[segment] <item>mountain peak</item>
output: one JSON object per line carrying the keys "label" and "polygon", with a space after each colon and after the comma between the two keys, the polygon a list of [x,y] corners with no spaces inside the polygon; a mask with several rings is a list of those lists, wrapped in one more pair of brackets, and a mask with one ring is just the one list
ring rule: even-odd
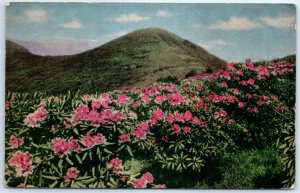
{"label": "mountain peak", "polygon": [[[189,75],[200,73],[210,70],[217,70],[226,66],[226,62],[219,58],[211,54],[201,47],[191,42],[163,29],[157,28],[146,28],[134,31],[91,50],[70,56],[51,57],[33,56],[29,59],[19,59],[20,53],[7,58],[7,66],[9,66],[7,73],[8,77],[13,77],[7,79],[7,89],[12,91],[35,90],[41,90],[53,93],[59,93],[68,90],[74,90],[81,89],[82,92],[93,92],[98,91],[103,92],[124,87],[137,86],[148,86],[159,80],[170,78],[181,79]],[[19,73],[18,79],[23,81],[18,81],[12,76]],[[39,85],[33,84],[39,81]],[[10,49],[10,45],[6,48]]]}

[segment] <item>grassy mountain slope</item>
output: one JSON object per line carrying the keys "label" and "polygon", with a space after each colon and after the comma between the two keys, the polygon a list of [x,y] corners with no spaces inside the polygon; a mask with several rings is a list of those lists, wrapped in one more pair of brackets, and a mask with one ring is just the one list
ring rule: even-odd
{"label": "grassy mountain slope", "polygon": [[[198,73],[203,72],[209,69],[214,70],[225,67],[226,62],[209,53],[205,49],[164,30],[156,28],[147,28],[135,31],[96,48],[82,53],[70,56],[48,56],[44,57],[34,55],[25,50],[21,52],[14,47],[19,47],[11,42],[7,42],[7,90],[14,91],[28,91],[41,90],[50,93],[57,93],[79,89],[83,92],[106,91],[131,86],[147,86],[161,78],[171,76],[182,78],[191,71]],[[14,48],[16,51],[9,51]]]}

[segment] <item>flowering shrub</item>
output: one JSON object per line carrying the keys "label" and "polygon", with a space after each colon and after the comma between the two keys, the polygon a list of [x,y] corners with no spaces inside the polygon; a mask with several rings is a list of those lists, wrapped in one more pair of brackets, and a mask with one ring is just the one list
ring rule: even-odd
{"label": "flowering shrub", "polygon": [[278,119],[278,114],[284,117],[286,110],[294,107],[295,93],[289,93],[283,92],[295,85],[295,63],[264,63],[254,64],[248,59],[245,64],[228,63],[228,68],[215,73],[197,75],[184,80],[178,85],[167,83],[158,83],[145,88],[128,88],[100,94],[80,96],[77,92],[59,96],[49,96],[36,92],[32,94],[8,93],[6,105],[6,168],[5,177],[8,186],[63,187],[119,188],[123,187],[140,188],[166,188],[164,184],[153,184],[157,174],[148,172],[142,174],[129,172],[122,164],[134,157],[142,157],[159,164],[163,168],[179,172],[190,171],[200,172],[207,162],[224,153],[241,148],[256,147],[262,147],[272,145],[281,134],[283,119]]}

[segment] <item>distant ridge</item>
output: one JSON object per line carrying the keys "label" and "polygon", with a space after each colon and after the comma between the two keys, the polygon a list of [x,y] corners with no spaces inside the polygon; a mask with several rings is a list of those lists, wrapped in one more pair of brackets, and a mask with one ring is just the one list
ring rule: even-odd
{"label": "distant ridge", "polygon": [[68,90],[76,90],[81,89],[82,92],[93,92],[97,91],[101,92],[131,86],[147,86],[162,78],[170,76],[175,77],[179,79],[184,78],[187,74],[204,72],[210,70],[214,71],[226,67],[226,62],[219,58],[211,54],[201,47],[176,35],[162,29],[156,28],[147,28],[135,31],[109,42],[101,46],[82,53],[69,56],[39,56],[32,54],[25,48],[11,41],[6,41],[6,51],[7,91],[45,91],[49,93],[62,93]]}

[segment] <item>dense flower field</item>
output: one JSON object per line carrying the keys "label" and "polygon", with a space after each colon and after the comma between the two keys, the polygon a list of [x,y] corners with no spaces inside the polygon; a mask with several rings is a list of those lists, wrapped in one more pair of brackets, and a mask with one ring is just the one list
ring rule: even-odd
{"label": "dense flower field", "polygon": [[122,188],[126,187],[139,188],[165,188],[169,185],[155,179],[158,174],[148,170],[143,173],[134,173],[126,163],[129,159],[138,157],[157,163],[159,167],[178,172],[189,171],[201,172],[202,168],[213,158],[225,153],[251,147],[261,148],[267,146],[272,146],[282,137],[289,114],[293,111],[295,100],[295,64],[286,62],[253,63],[249,59],[243,64],[229,63],[227,68],[214,73],[197,75],[181,81],[180,85],[169,83],[158,83],[146,88],[129,88],[102,93],[80,95],[76,92],[58,96],[47,96],[42,93],[8,93],[6,105],[6,156],[5,177],[7,186],[28,187],[61,187]]}

